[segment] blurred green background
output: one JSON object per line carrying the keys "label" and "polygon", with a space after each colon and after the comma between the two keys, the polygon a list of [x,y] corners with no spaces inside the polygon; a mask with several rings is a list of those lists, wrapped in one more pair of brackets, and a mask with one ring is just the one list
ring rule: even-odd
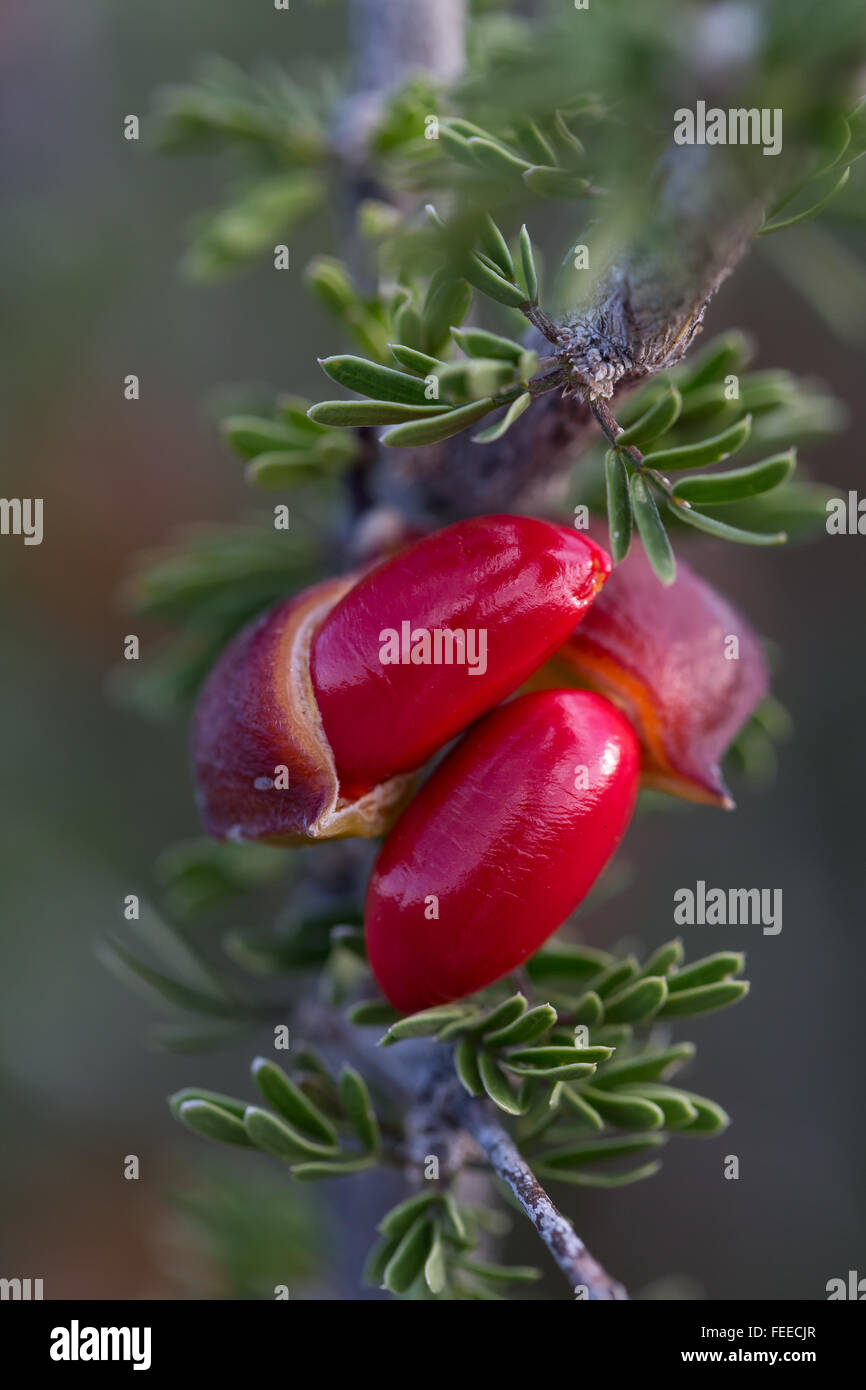
{"label": "blurred green background", "polygon": [[[169,1118],[164,1095],[193,1080],[243,1095],[253,1042],[201,1060],[162,1055],[147,1046],[152,1015],[95,963],[91,942],[103,930],[122,930],[124,894],[157,895],[152,863],[168,843],[197,833],[183,726],[147,724],[109,699],[105,684],[129,630],[156,637],[125,615],[116,596],[138,553],[190,522],[231,520],[254,509],[236,461],[221,447],[206,408],[216,389],[241,381],[317,395],[316,355],[334,348],[334,332],[302,290],[300,271],[277,278],[266,267],[214,288],[188,285],[176,273],[187,218],[220,197],[222,184],[208,159],[161,159],[121,135],[126,113],[145,114],[156,86],[186,78],[196,55],[219,52],[242,64],[269,54],[301,70],[313,54],[339,66],[346,41],[342,5],[293,4],[290,23],[266,4],[240,7],[232,0],[157,0],[121,6],[108,0],[5,0],[0,7],[0,181],[2,185],[2,495],[45,498],[45,541],[39,548],[0,538],[3,679],[0,688],[0,837],[3,843],[0,990],[0,1119],[3,1135],[0,1275],[44,1278],[46,1298],[230,1297],[257,1293],[248,1263],[300,1297],[376,1297],[357,1281],[375,1221],[400,1189],[376,1174],[353,1188],[301,1200],[261,1158],[208,1155]],[[591,1249],[636,1292],[674,1274],[707,1297],[822,1299],[827,1280],[864,1264],[862,937],[862,710],[865,688],[863,537],[848,536],[771,554],[706,544],[689,553],[784,653],[777,688],[797,727],[768,793],[743,792],[734,816],[703,809],[640,820],[630,834],[623,857],[637,872],[632,886],[595,916],[600,945],[628,936],[653,947],[673,934],[673,890],[696,881],[784,888],[783,933],[687,927],[687,951],[745,948],[754,991],[740,1010],[693,1025],[699,1053],[693,1084],[729,1109],[735,1122],[721,1141],[671,1144],[660,1177],[618,1193],[565,1191],[562,1203]],[[845,489],[862,487],[862,347],[839,340],[757,253],[718,297],[707,328],[746,327],[759,339],[760,363],[823,377],[852,408],[852,424],[841,441],[807,455],[814,474]],[[327,210],[293,233],[293,265],[332,242]],[[529,1233],[517,1231],[508,1258],[545,1263]],[[197,1213],[212,1192],[208,1242],[196,1237]],[[140,375],[141,401],[123,401],[123,376]],[[722,1180],[724,1155],[740,1156],[740,1181]],[[124,1155],[141,1157],[140,1181],[123,1180]],[[244,903],[222,925],[253,926]],[[562,1297],[552,1275],[531,1296]]]}

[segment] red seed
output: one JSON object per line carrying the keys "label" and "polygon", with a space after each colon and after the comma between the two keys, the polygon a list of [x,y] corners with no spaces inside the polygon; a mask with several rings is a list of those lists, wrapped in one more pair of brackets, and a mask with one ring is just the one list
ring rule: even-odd
{"label": "red seed", "polygon": [[491,713],[450,753],[397,821],[379,856],[368,888],[365,919],[369,961],[383,993],[400,1011],[411,1012],[459,998],[491,984],[526,960],[563,922],[585,896],[618,845],[631,816],[638,789],[639,749],[635,733],[622,714],[604,698],[590,692],[557,690],[528,694]]}
{"label": "red seed", "polygon": [[[611,572],[608,556],[596,543],[572,530],[524,517],[490,516],[459,523],[414,543],[363,577],[324,620],[312,643],[310,675],[345,797],[356,797],[384,778],[419,767],[441,746],[519,686],[567,638]],[[466,633],[468,660],[436,662],[436,642],[440,657],[447,657],[451,633]],[[399,664],[383,662],[383,656],[398,656]]]}

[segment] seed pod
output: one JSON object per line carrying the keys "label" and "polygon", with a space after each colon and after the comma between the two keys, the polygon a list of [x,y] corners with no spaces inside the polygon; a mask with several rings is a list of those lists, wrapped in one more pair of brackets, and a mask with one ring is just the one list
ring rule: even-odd
{"label": "seed pod", "polygon": [[733,805],[720,772],[719,762],[735,735],[768,691],[768,669],[760,641],[748,622],[729,602],[679,559],[675,582],[665,588],[654,575],[642,549],[634,546],[625,561],[619,564],[587,619],[540,676],[555,686],[579,680],[609,697],[623,709],[639,733],[645,781],[684,799],[729,807]]}
{"label": "seed pod", "polygon": [[595,542],[565,528],[522,517],[490,516],[459,523],[418,541],[362,578],[324,619],[312,642],[311,673],[317,702],[346,796],[360,795],[385,777],[418,768],[438,749],[516,688],[555,651],[594,599],[610,571],[609,557]]}
{"label": "seed pod", "polygon": [[[282,602],[246,629],[227,648],[205,684],[195,715],[194,757],[199,803],[206,830],[221,838],[289,843],[313,839],[384,834],[413,788],[409,774],[472,721],[513,690],[561,644],[605,580],[610,563],[600,547],[565,529],[523,518],[495,517],[462,523],[407,547],[366,575],[329,581]],[[389,628],[399,649],[406,627],[410,641],[407,665],[382,665],[383,642]]]}
{"label": "seed pod", "polygon": [[365,916],[368,956],[383,994],[400,1010],[413,1012],[458,998],[485,987],[522,963],[551,935],[582,900],[616,848],[630,819],[638,787],[639,749],[635,733],[621,713],[605,699],[591,692],[552,690],[528,694],[494,711],[464,738],[429,779],[395,825],[380,854],[368,887]]}

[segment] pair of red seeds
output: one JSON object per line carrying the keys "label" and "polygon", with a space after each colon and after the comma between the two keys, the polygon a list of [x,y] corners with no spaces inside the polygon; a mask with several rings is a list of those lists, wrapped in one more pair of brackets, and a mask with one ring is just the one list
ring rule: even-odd
{"label": "pair of red seeds", "polygon": [[[365,916],[370,965],[386,997],[405,1012],[456,999],[488,985],[528,958],[581,901],[615,850],[632,814],[638,786],[640,751],[632,726],[606,698],[583,691],[549,690],[526,695],[495,710],[565,642],[611,572],[608,556],[594,542],[563,528],[527,518],[502,516],[459,523],[412,545],[362,578],[324,617],[311,640],[310,673],[315,700],[339,776],[341,796],[350,802],[390,778],[419,768],[451,739],[474,725],[424,784],[390,832],[369,882]],[[262,711],[244,678],[249,662],[230,650],[212,675],[202,700],[197,739],[197,768],[206,824],[216,834],[244,834],[254,824],[248,787],[239,809],[218,792],[214,769],[218,762],[225,790],[226,748],[215,758],[215,737],[226,725],[214,712],[232,706],[233,732],[248,773],[251,748],[266,758],[279,746],[279,715],[270,702]],[[405,641],[442,631],[484,634],[487,661],[468,664],[414,664]],[[403,637],[403,661],[383,665],[381,644],[389,632]],[[278,626],[292,599],[264,621]],[[259,790],[260,797],[293,797],[289,791]]]}

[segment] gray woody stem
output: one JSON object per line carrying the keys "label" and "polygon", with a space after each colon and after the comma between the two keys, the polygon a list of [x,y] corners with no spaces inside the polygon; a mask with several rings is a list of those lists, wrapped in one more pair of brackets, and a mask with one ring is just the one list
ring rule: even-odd
{"label": "gray woody stem", "polygon": [[613,1280],[590,1253],[569,1222],[560,1212],[540,1184],[508,1134],[493,1116],[491,1109],[478,1100],[465,1096],[454,1105],[458,1118],[485,1154],[493,1170],[507,1184],[572,1288],[591,1301],[628,1300],[624,1286]]}

